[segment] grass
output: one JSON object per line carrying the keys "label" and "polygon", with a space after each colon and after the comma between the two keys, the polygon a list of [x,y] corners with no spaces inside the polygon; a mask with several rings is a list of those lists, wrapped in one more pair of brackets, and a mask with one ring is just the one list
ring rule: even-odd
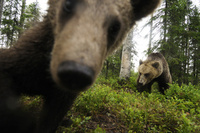
{"label": "grass", "polygon": [[170,133],[196,133],[200,132],[200,87],[191,85],[183,85],[180,87],[175,83],[170,85],[170,89],[167,90],[165,95],[160,94],[157,90],[155,85],[153,85],[153,93],[149,94],[144,92],[140,94],[136,90],[136,76],[131,77],[130,81],[122,81],[118,79],[110,79],[98,78],[97,82],[88,90],[82,93],[76,100],[71,110],[66,116],[69,117],[73,120],[73,124],[69,127],[59,127],[56,133],[86,133],[109,133],[113,132],[128,133],[153,133],[157,132]]}

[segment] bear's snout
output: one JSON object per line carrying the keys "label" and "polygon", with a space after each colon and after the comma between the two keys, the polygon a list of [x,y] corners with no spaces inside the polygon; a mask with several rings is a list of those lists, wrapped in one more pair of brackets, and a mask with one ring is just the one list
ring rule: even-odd
{"label": "bear's snout", "polygon": [[62,62],[58,67],[58,71],[57,72],[59,80],[62,86],[69,90],[77,92],[84,90],[84,89],[92,84],[94,80],[94,73],[93,69],[87,66],[77,63],[73,61],[64,61],[66,62]]}

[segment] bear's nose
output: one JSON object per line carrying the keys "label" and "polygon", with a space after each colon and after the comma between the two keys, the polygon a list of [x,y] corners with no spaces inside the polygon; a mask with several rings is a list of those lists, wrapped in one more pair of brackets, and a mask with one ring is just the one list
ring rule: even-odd
{"label": "bear's nose", "polygon": [[84,89],[88,86],[92,84],[94,79],[94,73],[93,69],[87,66],[77,63],[73,61],[65,61],[60,64],[58,68],[58,77],[62,85],[63,86],[72,91],[80,91]]}

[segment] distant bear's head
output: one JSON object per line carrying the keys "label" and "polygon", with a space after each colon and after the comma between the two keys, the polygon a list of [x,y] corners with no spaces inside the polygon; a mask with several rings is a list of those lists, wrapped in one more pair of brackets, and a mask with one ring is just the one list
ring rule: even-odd
{"label": "distant bear's head", "polygon": [[135,23],[137,21],[151,13],[159,4],[160,0],[49,0],[49,4],[48,17],[52,25],[54,32],[54,39],[55,41],[52,53],[52,57],[50,69],[54,80],[61,88],[74,92],[78,92],[82,91],[90,86],[94,81],[101,69],[103,63],[106,57],[119,46],[126,35]]}
{"label": "distant bear's head", "polygon": [[154,79],[158,77],[162,74],[163,70],[163,66],[162,66],[161,62],[157,61],[153,61],[145,62],[140,61],[140,65],[138,71],[139,72],[138,83],[142,85],[143,86],[149,83]]}

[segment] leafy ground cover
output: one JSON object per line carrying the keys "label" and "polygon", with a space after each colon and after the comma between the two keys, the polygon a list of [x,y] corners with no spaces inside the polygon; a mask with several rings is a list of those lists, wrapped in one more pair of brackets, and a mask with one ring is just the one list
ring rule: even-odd
{"label": "leafy ground cover", "polygon": [[[103,79],[98,79],[97,83],[91,88],[87,91],[81,94],[75,103],[71,111],[68,115],[73,120],[73,124],[69,128],[61,127],[59,128],[58,132],[99,132],[122,133],[129,132],[127,133],[139,132],[143,133],[144,132],[165,132],[196,133],[200,132],[200,88],[192,85],[183,85],[180,87],[176,84],[172,84],[170,89],[166,91],[166,95],[161,95],[155,88],[152,94],[144,93],[141,94],[137,92],[134,84],[131,84],[131,81],[124,84],[121,84],[120,80],[111,79],[107,80]],[[132,78],[135,83],[136,78]],[[156,88],[156,85],[153,86]]]}
{"label": "leafy ground cover", "polygon": [[[76,100],[70,112],[65,116],[73,121],[73,123],[70,127],[60,126],[56,133],[91,133],[135,133],[153,133],[157,132],[170,133],[196,133],[200,132],[200,87],[191,85],[183,85],[179,87],[176,83],[172,84],[169,90],[166,91],[166,95],[163,95],[158,92],[155,84],[153,87],[153,92],[150,94],[144,92],[140,94],[136,90],[136,76],[131,77],[130,81],[125,81],[117,79],[109,79],[99,78],[95,84],[87,91],[82,93]],[[34,105],[38,107],[37,98],[37,100],[33,100]],[[29,104],[30,107],[33,108],[33,104]]]}

